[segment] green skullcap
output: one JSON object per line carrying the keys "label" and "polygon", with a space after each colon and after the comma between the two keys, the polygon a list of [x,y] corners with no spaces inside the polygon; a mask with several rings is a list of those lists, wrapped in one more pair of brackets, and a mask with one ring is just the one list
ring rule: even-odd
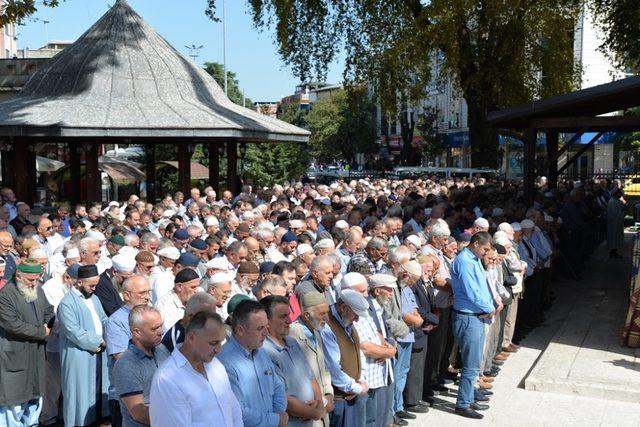
{"label": "green skullcap", "polygon": [[17,266],[17,271],[24,273],[31,274],[40,274],[42,271],[42,266],[35,260],[30,258],[25,260],[25,261]]}
{"label": "green skullcap", "polygon": [[111,243],[117,245],[121,246],[125,246],[125,242],[123,236],[119,235],[113,235],[110,240]]}

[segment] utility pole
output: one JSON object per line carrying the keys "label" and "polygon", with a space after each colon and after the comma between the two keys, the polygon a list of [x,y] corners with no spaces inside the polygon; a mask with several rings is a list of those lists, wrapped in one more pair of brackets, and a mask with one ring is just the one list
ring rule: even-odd
{"label": "utility pole", "polygon": [[222,4],[223,26],[223,60],[224,82],[224,89],[225,95],[229,96],[228,95],[227,69],[226,60],[226,23],[227,25],[226,18],[226,0],[223,0]]}

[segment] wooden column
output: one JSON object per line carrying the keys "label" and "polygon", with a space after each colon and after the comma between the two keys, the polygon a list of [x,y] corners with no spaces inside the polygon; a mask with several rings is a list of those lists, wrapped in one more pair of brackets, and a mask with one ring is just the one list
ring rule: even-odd
{"label": "wooden column", "polygon": [[145,146],[146,154],[146,185],[147,201],[155,204],[156,200],[156,149],[155,145],[147,143]]}
{"label": "wooden column", "polygon": [[101,190],[101,176],[98,165],[98,161],[100,144],[96,143],[90,143],[85,145],[85,169],[86,191],[86,201],[89,202],[101,201],[102,197]]}
{"label": "wooden column", "polygon": [[524,146],[523,184],[525,203],[529,206],[533,203],[535,188],[535,156],[537,129],[530,127],[525,131]]}
{"label": "wooden column", "polygon": [[29,189],[29,179],[27,169],[28,159],[27,146],[24,141],[14,141],[14,154],[13,158],[14,164],[11,165],[14,175],[14,190],[17,200],[31,204]]}
{"label": "wooden column", "polygon": [[209,183],[213,188],[219,198],[220,196],[219,192],[220,188],[219,151],[220,144],[216,142],[209,142],[208,146],[209,158]]}
{"label": "wooden column", "polygon": [[238,190],[237,185],[237,160],[238,156],[237,149],[237,141],[228,141],[227,144],[227,182],[228,190],[234,195],[236,195]]}
{"label": "wooden column", "polygon": [[557,161],[549,161],[556,157],[558,151],[559,141],[559,133],[556,131],[548,131],[546,134],[546,141],[547,163],[548,167],[547,174],[548,183],[550,188],[556,188],[557,186],[558,172]]}
{"label": "wooden column", "polygon": [[14,150],[14,144],[9,141],[1,142],[2,147],[1,156],[2,180],[2,186],[13,188],[15,187],[15,171]]}
{"label": "wooden column", "polygon": [[178,184],[179,190],[185,194],[185,199],[189,197],[190,192],[191,182],[190,166],[192,153],[188,146],[189,144],[185,142],[178,142]]}
{"label": "wooden column", "polygon": [[74,143],[66,143],[69,151],[70,163],[70,182],[68,198],[71,203],[78,203],[80,199],[81,156],[80,147]]}
{"label": "wooden column", "polygon": [[37,152],[35,143],[28,143],[27,141],[23,141],[20,145],[24,144],[26,147],[26,163],[18,163],[15,165],[23,165],[24,168],[20,167],[21,168],[16,167],[16,174],[26,174],[27,184],[27,198],[24,200],[31,205],[38,201],[37,192],[37,163],[36,154]]}

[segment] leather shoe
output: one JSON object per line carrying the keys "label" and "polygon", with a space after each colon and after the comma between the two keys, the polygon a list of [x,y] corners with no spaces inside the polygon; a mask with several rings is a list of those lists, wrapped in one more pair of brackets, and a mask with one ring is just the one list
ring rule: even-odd
{"label": "leather shoe", "polygon": [[489,409],[489,405],[485,404],[475,403],[475,402],[470,405],[470,408],[476,411],[480,411]]}
{"label": "leather shoe", "polygon": [[449,389],[446,387],[442,385],[438,384],[435,384],[431,386],[431,390],[435,392],[441,393],[445,393],[449,392]]}
{"label": "leather shoe", "polygon": [[432,397],[425,396],[424,398],[423,396],[423,400],[419,401],[419,404],[423,405],[433,406],[435,403],[435,399]]}
{"label": "leather shoe", "polygon": [[400,418],[401,419],[415,419],[418,417],[415,415],[410,413],[403,410],[404,411],[399,411],[395,413],[396,417]]}
{"label": "leather shoe", "polygon": [[489,396],[494,394],[493,391],[489,390],[490,389],[485,389],[479,388],[478,391],[484,395]]}
{"label": "leather shoe", "polygon": [[504,365],[504,361],[497,360],[493,360],[492,363],[495,366],[500,366]]}
{"label": "leather shoe", "polygon": [[491,377],[487,377],[483,375],[483,376],[480,377],[481,380],[488,383],[493,383],[495,379],[496,378]]}
{"label": "leather shoe", "polygon": [[491,370],[490,372],[486,372],[485,371],[484,376],[492,378],[497,376],[498,374],[498,372]]}
{"label": "leather shoe", "polygon": [[500,361],[505,361],[507,358],[507,356],[505,356],[500,353],[501,354],[497,354],[494,358],[494,362],[495,360]]}
{"label": "leather shoe", "polygon": [[503,351],[502,351],[498,354],[507,358],[511,355],[511,353]]}
{"label": "leather shoe", "polygon": [[490,389],[494,386],[488,383],[482,382],[484,381],[479,381],[479,387],[483,389]]}
{"label": "leather shoe", "polygon": [[430,410],[428,408],[422,405],[416,404],[418,405],[405,406],[405,411],[412,413],[426,413]]}
{"label": "leather shoe", "polygon": [[394,424],[396,424],[400,426],[408,426],[409,424],[408,422],[404,420],[399,418],[396,416],[393,417],[394,421]]}
{"label": "leather shoe", "polygon": [[478,392],[474,397],[474,401],[477,403],[478,402],[487,402],[491,399],[489,397],[482,394],[483,393]]}
{"label": "leather shoe", "polygon": [[433,403],[433,400],[431,400],[431,402],[423,400],[419,400],[418,403],[418,405],[426,407],[430,407]]}
{"label": "leather shoe", "polygon": [[469,407],[470,408],[457,408],[456,406],[454,413],[461,416],[468,418],[475,419],[482,419],[484,416]]}

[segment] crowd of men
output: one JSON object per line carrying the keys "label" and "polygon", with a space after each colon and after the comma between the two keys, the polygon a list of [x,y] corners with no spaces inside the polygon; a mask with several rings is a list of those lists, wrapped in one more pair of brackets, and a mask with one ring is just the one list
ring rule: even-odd
{"label": "crowd of men", "polygon": [[[437,396],[458,387],[455,414],[480,419],[491,398],[492,382],[525,335],[542,322],[553,297],[552,277],[558,272],[578,279],[585,260],[607,233],[607,216],[624,203],[619,182],[569,182],[550,190],[544,177],[538,181],[534,204],[528,207],[517,184],[507,181],[431,179],[409,181],[365,180],[319,185],[297,183],[255,191],[246,185],[238,196],[225,191],[220,198],[210,187],[167,196],[155,205],[133,195],[124,203],[61,205],[35,217],[8,187],[1,190],[0,237],[0,424],[8,426],[54,425],[175,426],[402,426],[428,411]],[[622,244],[616,227],[609,227],[611,257],[617,257]]]}

